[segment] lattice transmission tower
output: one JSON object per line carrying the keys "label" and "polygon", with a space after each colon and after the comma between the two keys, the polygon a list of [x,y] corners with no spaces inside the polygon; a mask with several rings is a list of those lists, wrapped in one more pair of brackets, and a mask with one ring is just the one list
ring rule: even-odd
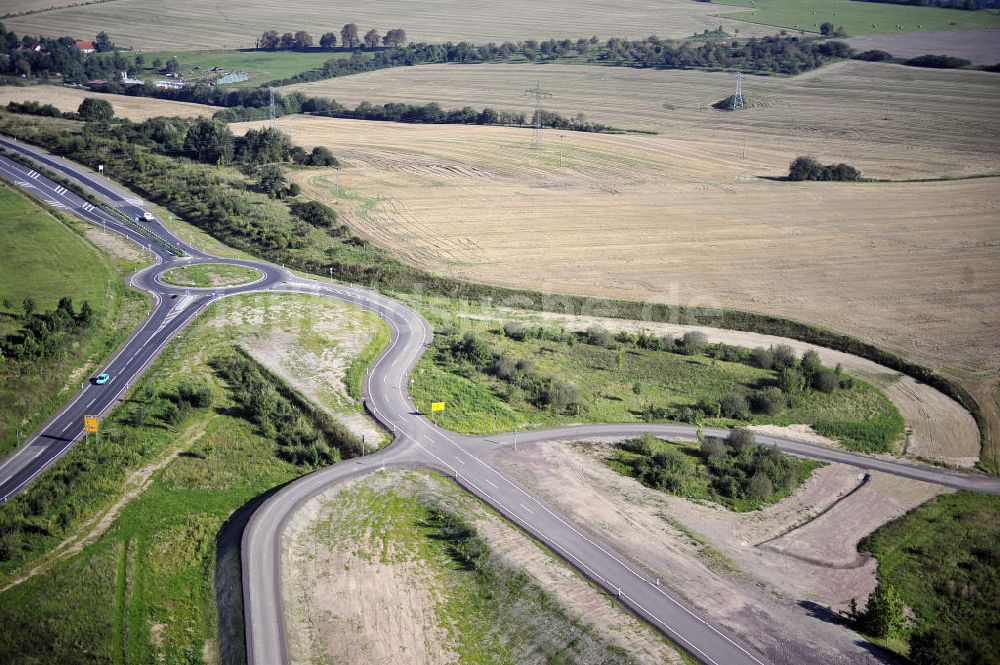
{"label": "lattice transmission tower", "polygon": [[731,107],[732,110],[740,110],[744,109],[744,99],[742,89],[743,72],[736,72],[734,75],[736,79],[736,85],[735,92],[732,98]]}
{"label": "lattice transmission tower", "polygon": [[525,89],[525,93],[535,98],[535,106],[533,128],[533,134],[530,148],[539,150],[543,149],[543,143],[541,130],[542,120],[542,100],[546,98],[553,98],[552,94],[542,90],[539,79],[534,88]]}

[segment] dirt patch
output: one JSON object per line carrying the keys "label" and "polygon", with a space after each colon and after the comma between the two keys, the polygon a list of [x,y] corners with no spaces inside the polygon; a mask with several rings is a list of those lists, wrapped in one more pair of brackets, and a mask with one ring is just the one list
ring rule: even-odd
{"label": "dirt patch", "polygon": [[[857,469],[838,464],[821,468],[792,496],[759,512],[738,514],[715,504],[689,501],[649,489],[610,470],[603,462],[608,444],[567,445],[541,444],[520,446],[518,452],[498,448],[489,460],[537,493],[576,524],[587,526],[594,536],[616,548],[722,624],[756,646],[775,663],[877,663],[853,632],[838,623],[828,607],[845,607],[852,597],[864,598],[874,585],[874,564],[836,567],[857,541],[880,524],[940,492],[940,488],[895,478],[871,483],[867,494],[858,489],[863,480]],[[720,557],[705,546],[719,552],[727,565],[719,565]],[[770,549],[757,546],[772,540]],[[818,559],[806,562],[805,555]]]}
{"label": "dirt patch", "polygon": [[114,260],[126,261],[146,264],[152,262],[152,254],[138,245],[126,240],[120,235],[106,231],[90,224],[83,225],[87,239]]}
{"label": "dirt patch", "polygon": [[1000,63],[1000,29],[969,29],[858,36],[844,40],[859,52],[875,49],[886,51],[899,58],[910,58],[926,54],[939,54],[966,59],[976,65],[990,65]]}
{"label": "dirt patch", "polygon": [[[361,354],[374,337],[377,322],[374,316],[324,298],[316,297],[288,301],[268,299],[267,304],[261,303],[219,309],[219,313],[209,324],[218,327],[238,326],[245,331],[240,333],[238,341],[255,359],[295,388],[360,437],[364,434],[367,444],[382,442],[385,435],[372,421],[360,412],[354,399],[348,394],[344,379],[351,362]],[[295,329],[289,329],[288,321],[298,321]]]}
{"label": "dirt patch", "polygon": [[[318,528],[346,509],[336,498],[343,492],[363,486],[374,491],[416,492],[425,498],[452,495],[457,489],[436,476],[391,472],[340,484],[304,505],[290,523],[284,539],[287,565],[283,568],[293,661],[358,662],[362,659],[388,663],[448,663],[457,659],[434,611],[440,592],[415,560],[391,556],[378,545],[373,549],[363,542],[335,540]],[[584,621],[598,632],[601,639],[626,650],[641,663],[680,663],[680,655],[654,631],[612,603],[610,599],[518,531],[468,497],[462,499],[463,512],[474,521],[481,536],[516,567],[524,570],[572,616]]]}

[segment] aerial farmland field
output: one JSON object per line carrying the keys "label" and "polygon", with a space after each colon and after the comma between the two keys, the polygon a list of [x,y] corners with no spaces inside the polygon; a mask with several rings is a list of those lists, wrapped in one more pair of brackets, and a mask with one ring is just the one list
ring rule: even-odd
{"label": "aerial farmland field", "polygon": [[[165,3],[148,0],[120,0],[83,5],[4,19],[6,28],[31,34],[92,36],[105,29],[119,46],[145,50],[189,50],[252,47],[256,38],[265,30],[292,31],[305,29],[317,36],[353,21],[365,30],[373,26],[382,31],[396,27],[404,28],[410,41],[468,41],[478,44],[493,41],[591,36],[641,38],[653,34],[679,38],[723,26],[731,32],[739,26],[741,36],[773,34],[777,29],[718,18],[719,6],[685,0],[642,0],[610,4],[596,0],[539,3],[523,0],[500,3],[442,3],[431,0],[395,0],[379,3],[351,1],[317,7],[311,0],[294,0],[278,3],[225,0],[210,3],[186,0]],[[46,4],[31,0],[8,3],[8,11],[12,13]],[[157,29],[149,30],[148,23],[150,15],[157,15]],[[66,4],[53,1],[48,6]]]}
{"label": "aerial farmland field", "polygon": [[[848,62],[792,79],[750,79],[746,93],[762,105],[739,114],[715,111],[706,105],[725,96],[731,83],[728,75],[696,72],[640,72],[607,68],[528,66],[423,67],[371,74],[301,87],[315,94],[326,89],[341,102],[394,100],[404,84],[412,101],[438,99],[446,106],[500,104],[507,97],[515,108],[531,108],[518,91],[537,78],[557,95],[550,107],[565,113],[582,112],[590,119],[661,131],[658,135],[610,135],[544,131],[545,150],[529,150],[531,129],[399,125],[304,117],[280,118],[278,126],[301,145],[328,145],[349,164],[339,171],[291,173],[308,195],[333,205],[354,229],[412,262],[435,271],[480,281],[563,292],[723,306],[779,314],[841,330],[965,376],[994,377],[1000,367],[1000,347],[981,331],[997,324],[1000,283],[995,178],[854,184],[781,182],[762,177],[783,176],[795,155],[812,153],[825,162],[848,161],[871,177],[901,180],[994,173],[1000,94],[990,73],[934,72],[889,65]],[[601,104],[601,97],[628,103]]]}

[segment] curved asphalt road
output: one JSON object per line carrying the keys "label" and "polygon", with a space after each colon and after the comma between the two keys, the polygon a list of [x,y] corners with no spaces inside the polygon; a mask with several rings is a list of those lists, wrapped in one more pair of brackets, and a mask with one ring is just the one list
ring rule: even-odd
{"label": "curved asphalt road", "polygon": [[[499,445],[512,445],[514,434],[485,437],[462,436],[439,429],[418,412],[406,389],[411,371],[433,337],[430,327],[418,314],[398,301],[362,288],[297,278],[284,270],[262,262],[217,259],[177,241],[164,226],[154,223],[155,231],[184,248],[192,257],[179,259],[37,173],[0,156],[0,175],[49,203],[151,248],[158,263],[134,275],[131,282],[152,295],[156,303],[148,318],[105,367],[113,380],[104,386],[87,385],[0,467],[0,501],[18,493],[81,438],[82,415],[106,413],[174,335],[214,300],[229,294],[266,290],[324,295],[376,312],[391,328],[391,341],[369,371],[364,382],[365,407],[395,437],[392,444],[378,453],[341,463],[298,479],[273,495],[252,516],[243,534],[242,553],[246,638],[249,664],[288,663],[280,583],[281,535],[288,520],[301,504],[337,482],[386,466],[433,469],[447,474],[518,526],[538,538],[560,556],[705,663],[723,665],[761,665],[761,655],[722,632],[620,554],[593,539],[487,463],[483,454]],[[1000,494],[1000,480],[893,460],[863,456],[781,438],[760,436],[758,440],[798,455],[839,462],[959,488]],[[260,268],[264,276],[258,283],[214,291],[169,287],[155,278],[169,267],[210,260]],[[0,145],[37,160],[58,171],[129,214],[139,214],[142,202],[72,162],[56,159],[38,149],[0,138]],[[621,438],[649,432],[660,435],[694,437],[696,428],[682,425],[588,425],[516,434],[521,441]],[[725,435],[725,430],[706,430],[707,435]]]}

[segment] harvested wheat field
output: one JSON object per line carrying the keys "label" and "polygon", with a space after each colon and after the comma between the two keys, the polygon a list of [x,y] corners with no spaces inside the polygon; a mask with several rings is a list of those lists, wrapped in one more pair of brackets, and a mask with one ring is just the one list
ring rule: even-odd
{"label": "harvested wheat field", "polygon": [[192,103],[163,100],[151,98],[96,93],[80,89],[61,86],[37,85],[24,87],[0,86],[0,105],[5,105],[11,101],[21,102],[34,101],[44,104],[50,104],[65,112],[75,112],[86,97],[108,100],[115,109],[115,117],[139,121],[158,116],[209,117],[221,108]]}
{"label": "harvested wheat field", "polygon": [[[582,113],[586,119],[628,129],[653,130],[667,136],[716,142],[728,149],[717,157],[734,162],[731,174],[783,174],[793,156],[810,153],[826,161],[854,162],[869,177],[896,178],[955,176],[997,171],[995,161],[1000,148],[1000,79],[996,74],[973,71],[945,71],[847,60],[795,77],[746,77],[743,94],[757,107],[741,112],[718,111],[709,106],[733,93],[733,76],[723,72],[636,69],[585,65],[432,65],[391,69],[281,88],[335,99],[342,104],[402,102],[415,103],[437,102],[446,109],[468,106],[523,111],[530,117],[534,100],[524,91],[537,82],[554,97],[545,101],[545,108],[573,118]],[[743,141],[750,148],[767,149],[764,163],[742,158]],[[551,149],[558,148],[558,134],[546,131]],[[729,175],[713,169],[704,172],[706,179]]]}
{"label": "harvested wheat field", "polygon": [[[63,8],[4,20],[6,27],[19,33],[53,35],[92,36],[105,29],[118,45],[143,50],[186,50],[251,47],[264,30],[293,31],[305,28],[317,39],[325,31],[337,31],[346,23],[355,22],[363,32],[373,26],[384,33],[388,28],[404,28],[410,41],[468,41],[478,44],[494,41],[598,36],[640,38],[654,34],[678,38],[723,26],[732,34],[738,27],[740,36],[772,34],[779,29],[719,18],[715,14],[732,9],[684,0],[639,0],[610,3],[600,0],[561,0],[539,3],[528,0],[512,0],[502,3],[443,2],[439,0],[392,0],[376,3],[351,0],[334,4],[310,0],[289,0],[278,3],[264,2],[175,0],[165,3],[148,0],[120,0]],[[15,13],[24,5],[38,6],[38,0],[14,0],[6,10]],[[148,30],[149,17],[157,16],[157,30]]]}

